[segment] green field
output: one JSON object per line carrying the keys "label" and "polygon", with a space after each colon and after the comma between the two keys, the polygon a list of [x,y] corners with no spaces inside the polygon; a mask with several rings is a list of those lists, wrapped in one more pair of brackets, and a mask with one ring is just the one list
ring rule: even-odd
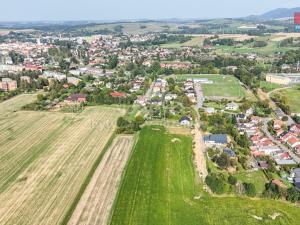
{"label": "green field", "polygon": [[275,93],[278,93],[286,97],[288,101],[288,105],[290,106],[292,114],[293,113],[300,113],[300,86],[296,87],[295,87],[288,89],[281,90]]}
{"label": "green field", "polygon": [[260,83],[260,87],[263,91],[268,92],[269,92],[282,87],[282,85],[278,84],[270,83],[265,81],[261,81]]}
{"label": "green field", "polygon": [[207,97],[214,97],[212,96],[221,97],[233,97],[240,98],[245,97],[245,91],[238,80],[235,77],[227,75],[206,75],[200,74],[202,75],[197,74],[199,75],[177,75],[176,79],[187,80],[185,79],[192,78],[208,78],[208,79],[213,81],[215,83],[211,84],[203,84],[201,85],[203,89],[204,95]]}
{"label": "green field", "polygon": [[[162,127],[152,126],[154,127],[146,127],[141,131],[139,140],[134,150],[134,152],[125,172],[118,196],[115,202],[110,225],[191,225],[222,224],[234,225],[271,224],[294,225],[299,224],[300,216],[300,209],[290,204],[272,200],[265,200],[231,197],[212,197],[202,191],[201,184],[197,184],[195,174],[192,158],[192,140],[190,136],[174,135],[170,134]],[[280,215],[274,220],[269,217],[275,213]],[[261,216],[261,221],[256,218]]]}

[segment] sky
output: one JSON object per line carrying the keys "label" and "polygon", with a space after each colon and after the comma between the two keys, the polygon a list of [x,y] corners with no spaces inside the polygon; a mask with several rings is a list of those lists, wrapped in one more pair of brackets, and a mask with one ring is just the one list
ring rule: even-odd
{"label": "sky", "polygon": [[179,18],[181,19],[196,18],[202,19],[207,18],[212,18],[241,17],[251,15],[260,14],[273,9],[280,8],[290,8],[300,6],[300,0],[0,0],[1,13],[0,14],[0,21],[51,21],[74,20],[114,20],[147,19],[158,19]]}

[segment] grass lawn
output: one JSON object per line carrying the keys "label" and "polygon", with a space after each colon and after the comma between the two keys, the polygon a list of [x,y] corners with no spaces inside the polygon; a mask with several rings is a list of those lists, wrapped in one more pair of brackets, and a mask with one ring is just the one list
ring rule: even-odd
{"label": "grass lawn", "polygon": [[275,93],[279,93],[287,98],[288,102],[289,107],[290,106],[292,114],[293,113],[300,113],[300,91],[299,86],[297,87],[295,87],[288,89],[281,90]]}
{"label": "grass lawn", "polygon": [[[110,224],[115,225],[191,225],[222,224],[226,225],[279,224],[286,225],[299,224],[300,214],[300,209],[290,204],[272,200],[266,200],[232,197],[212,197],[202,191],[201,185],[196,183],[195,176],[196,176],[192,159],[192,138],[188,136],[178,135],[170,135],[163,127],[155,126],[147,126],[141,131],[139,139],[126,169],[114,207]],[[281,214],[274,220],[269,217],[275,213]],[[261,217],[260,221],[253,217]]]}
{"label": "grass lawn", "polygon": [[234,175],[239,181],[244,182],[252,183],[255,185],[257,192],[257,193],[261,194],[265,189],[265,185],[268,181],[263,172],[264,171],[258,170],[260,171],[246,171],[236,172]]}
{"label": "grass lawn", "polygon": [[238,98],[245,97],[245,92],[244,88],[240,85],[239,81],[234,76],[226,75],[201,75],[195,75],[191,74],[193,75],[177,75],[177,79],[199,78],[208,78],[208,79],[213,81],[215,83],[211,84],[203,84],[201,85],[203,89],[205,97],[211,97],[215,96],[220,97],[236,97]]}
{"label": "grass lawn", "polygon": [[261,81],[260,83],[260,87],[263,91],[268,92],[272,91],[278,88],[280,88],[283,86],[279,84],[270,83],[265,81]]}

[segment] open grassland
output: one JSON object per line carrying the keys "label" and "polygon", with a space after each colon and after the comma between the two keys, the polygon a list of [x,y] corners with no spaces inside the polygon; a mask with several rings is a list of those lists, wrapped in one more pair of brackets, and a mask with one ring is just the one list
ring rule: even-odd
{"label": "open grassland", "polygon": [[[124,114],[124,110],[106,107],[89,107],[79,114],[71,114],[40,112],[24,112],[20,111],[4,115],[0,114],[0,224],[23,224],[37,225],[44,224],[60,224],[63,220],[66,213],[76,198],[94,163],[101,155],[103,149],[113,133],[117,118]],[[3,107],[1,103],[1,108],[9,109],[13,106]],[[19,105],[17,100],[14,105]]]}
{"label": "open grassland", "polygon": [[118,136],[113,142],[111,146],[105,154],[93,177],[90,182],[74,212],[72,217],[68,224],[73,225],[83,224],[90,225],[106,225],[109,219],[110,211],[114,201],[122,175],[123,170],[130,155],[130,153],[134,143],[134,136]]}
{"label": "open grassland", "polygon": [[22,94],[0,103],[0,115],[2,115],[6,113],[10,113],[14,111],[20,110],[22,107],[23,106],[28,104],[31,103],[36,100],[36,94]]}
{"label": "open grassland", "polygon": [[278,84],[270,83],[265,81],[261,81],[260,83],[260,87],[263,91],[268,92],[269,92],[282,87],[282,85]]}
{"label": "open grassland", "polygon": [[297,86],[292,88],[280,90],[277,92],[275,93],[279,93],[281,95],[286,97],[288,105],[290,106],[292,114],[293,113],[300,113],[300,86]]}
{"label": "open grassland", "polygon": [[[217,225],[221,224],[228,225],[278,224],[285,225],[295,225],[299,224],[300,214],[300,209],[290,204],[272,200],[253,199],[236,197],[213,197],[202,191],[201,186],[195,180],[195,172],[192,157],[192,138],[188,136],[168,134],[163,127],[154,126],[143,128],[125,173],[118,197],[116,201],[111,221],[112,225],[192,225]],[[273,214],[278,212],[279,216],[273,220],[270,216],[275,215]],[[255,219],[261,216],[261,220]]]}
{"label": "open grassland", "polygon": [[238,98],[245,97],[245,91],[238,80],[233,76],[225,75],[205,75],[203,74],[199,75],[195,75],[191,74],[193,75],[178,75],[177,74],[176,79],[181,79],[183,80],[195,78],[206,78],[214,82],[212,83],[214,84],[201,84],[204,94],[207,97],[234,97]]}

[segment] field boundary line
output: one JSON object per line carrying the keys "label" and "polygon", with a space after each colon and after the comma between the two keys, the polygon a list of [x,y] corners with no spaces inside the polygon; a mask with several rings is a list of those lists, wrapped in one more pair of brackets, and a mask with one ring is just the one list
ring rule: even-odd
{"label": "field boundary line", "polygon": [[100,154],[97,158],[90,170],[86,178],[82,184],[78,192],[71,205],[63,217],[63,219],[61,223],[59,224],[63,225],[67,225],[79,202],[88,185],[92,178],[96,170],[105,154],[113,142],[116,136],[116,135],[115,131],[111,136],[106,144]]}
{"label": "field boundary line", "polygon": [[117,200],[120,194],[122,183],[123,185],[124,178],[130,162],[135,151],[137,142],[138,142],[140,132],[138,132],[138,133],[134,135],[134,143],[132,147],[132,149],[129,156],[121,176],[120,183],[113,203],[111,209],[108,219],[108,225],[111,224],[112,220],[112,217],[115,210],[115,205],[116,207]]}

